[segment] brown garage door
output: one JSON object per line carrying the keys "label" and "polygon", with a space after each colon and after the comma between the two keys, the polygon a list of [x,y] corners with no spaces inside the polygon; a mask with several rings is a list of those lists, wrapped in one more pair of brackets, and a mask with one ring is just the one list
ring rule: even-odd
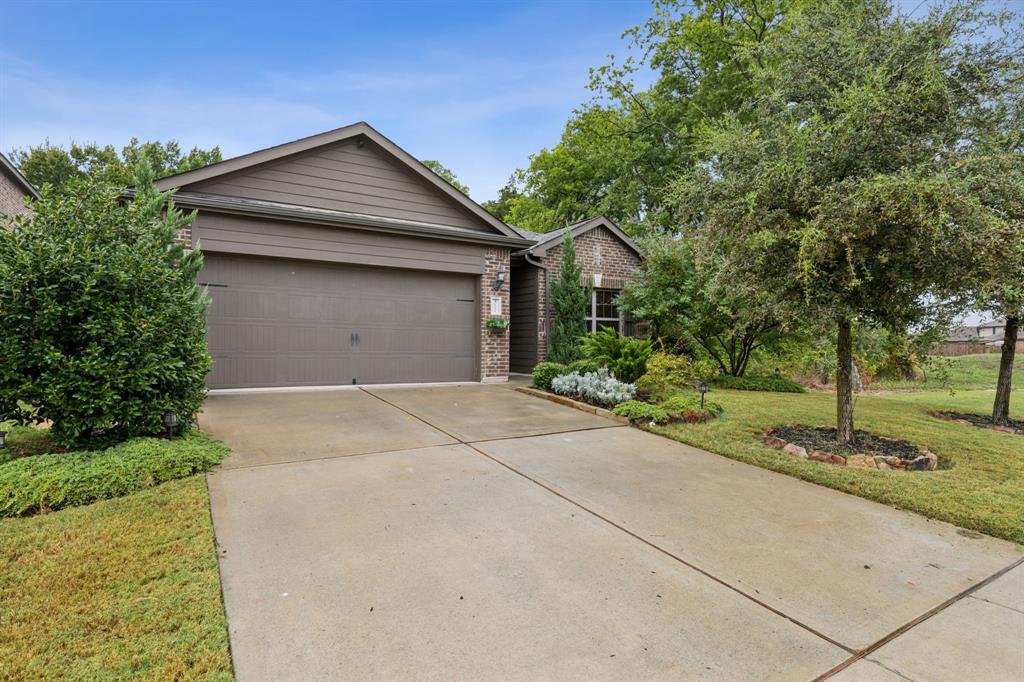
{"label": "brown garage door", "polygon": [[208,318],[209,346],[214,366],[207,383],[212,388],[288,386],[474,380],[477,373],[476,355],[478,320],[475,276],[243,256],[207,254],[199,282],[209,285],[211,304]]}

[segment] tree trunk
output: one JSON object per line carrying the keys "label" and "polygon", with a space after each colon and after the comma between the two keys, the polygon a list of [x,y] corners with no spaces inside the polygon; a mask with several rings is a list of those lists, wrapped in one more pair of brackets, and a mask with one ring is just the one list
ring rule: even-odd
{"label": "tree trunk", "polygon": [[854,443],[852,376],[853,357],[851,323],[849,319],[841,319],[838,324],[837,361],[837,436],[839,444],[843,446],[852,447]]}
{"label": "tree trunk", "polygon": [[994,424],[1005,424],[1009,417],[1009,404],[1011,392],[1011,385],[1016,341],[1021,318],[1007,316],[1002,347],[997,386],[992,417]]}

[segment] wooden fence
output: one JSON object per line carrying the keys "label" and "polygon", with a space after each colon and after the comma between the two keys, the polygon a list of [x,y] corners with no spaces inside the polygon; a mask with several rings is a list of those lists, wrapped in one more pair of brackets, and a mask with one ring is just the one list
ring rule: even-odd
{"label": "wooden fence", "polygon": [[[1001,352],[1002,344],[995,344],[991,345],[979,343],[965,342],[943,342],[934,347],[932,351],[933,354],[943,356],[958,356],[976,354],[993,353],[997,353]],[[1015,349],[1017,353],[1024,353],[1024,339],[1017,339]]]}

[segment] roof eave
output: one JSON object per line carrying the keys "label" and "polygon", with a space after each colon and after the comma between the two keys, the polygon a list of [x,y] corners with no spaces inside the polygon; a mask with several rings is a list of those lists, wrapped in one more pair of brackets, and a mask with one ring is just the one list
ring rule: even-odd
{"label": "roof eave", "polygon": [[[346,227],[365,230],[471,243],[480,243],[517,249],[530,244],[529,240],[481,232],[475,233],[457,228],[421,223],[376,218],[372,216],[311,214],[300,207],[291,208],[284,206],[265,206],[239,203],[209,197],[178,193],[173,196],[174,203],[179,207],[235,215],[243,215],[282,219],[304,223]],[[124,192],[126,197],[134,196],[134,190],[129,189]]]}
{"label": "roof eave", "polygon": [[0,153],[0,163],[9,173],[28,195],[37,200],[41,197],[36,189],[12,162],[4,155]]}

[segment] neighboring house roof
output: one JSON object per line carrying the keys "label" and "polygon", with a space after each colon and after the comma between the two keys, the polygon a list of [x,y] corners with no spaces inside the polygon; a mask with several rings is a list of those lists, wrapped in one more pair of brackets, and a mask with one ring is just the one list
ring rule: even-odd
{"label": "neighboring house roof", "polygon": [[181,187],[263,164],[289,156],[363,135],[380,147],[414,173],[434,186],[477,218],[500,234],[518,241],[522,238],[518,232],[489,213],[482,207],[365,122],[359,122],[354,124],[222,161],[197,169],[161,178],[155,182],[156,188],[163,191]]}
{"label": "neighboring house roof", "polygon": [[524,252],[533,255],[544,255],[550,249],[560,244],[566,230],[571,230],[574,240],[589,231],[603,227],[608,230],[639,256],[643,255],[637,244],[611,220],[603,216],[598,217],[585,220],[545,233],[537,233],[517,227],[513,228],[525,238],[535,240],[535,244],[524,250]]}
{"label": "neighboring house roof", "polygon": [[39,193],[17,168],[10,159],[0,152],[0,167],[11,179],[16,184],[20,187],[25,194],[31,196],[35,199],[39,199]]}

